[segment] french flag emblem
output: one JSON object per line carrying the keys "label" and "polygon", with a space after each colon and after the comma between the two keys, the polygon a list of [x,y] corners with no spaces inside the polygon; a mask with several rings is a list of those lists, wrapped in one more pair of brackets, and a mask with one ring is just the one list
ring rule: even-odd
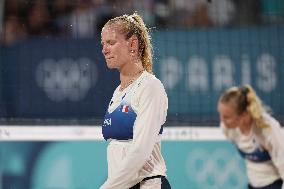
{"label": "french flag emblem", "polygon": [[129,110],[129,106],[127,105],[123,105],[122,108],[122,112],[123,112],[127,113]]}

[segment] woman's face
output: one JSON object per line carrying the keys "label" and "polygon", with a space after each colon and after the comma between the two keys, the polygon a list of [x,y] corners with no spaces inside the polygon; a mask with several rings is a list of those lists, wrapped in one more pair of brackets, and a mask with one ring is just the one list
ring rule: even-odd
{"label": "woman's face", "polygon": [[220,118],[220,121],[224,123],[224,125],[228,128],[235,128],[239,126],[241,122],[242,118],[242,116],[237,113],[235,108],[233,104],[220,102],[218,104],[218,110]]}
{"label": "woman's face", "polygon": [[105,58],[107,65],[107,67],[111,69],[115,68],[119,70],[125,65],[125,63],[129,62],[130,53],[129,52],[129,44],[128,40],[126,40],[124,35],[121,34],[115,25],[114,26],[110,25],[112,26],[107,26],[103,28],[101,36],[102,50],[102,52]]}

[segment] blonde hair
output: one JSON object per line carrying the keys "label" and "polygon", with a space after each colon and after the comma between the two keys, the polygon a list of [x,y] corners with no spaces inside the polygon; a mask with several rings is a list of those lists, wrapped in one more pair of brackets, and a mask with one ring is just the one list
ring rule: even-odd
{"label": "blonde hair", "polygon": [[131,36],[136,35],[138,39],[138,53],[139,57],[142,62],[143,68],[150,73],[153,73],[152,66],[152,58],[153,60],[152,49],[151,38],[149,33],[149,29],[146,26],[141,16],[135,12],[131,15],[125,15],[119,16],[109,20],[104,26],[114,25],[113,24],[117,25],[120,31],[125,35],[126,39],[129,39]]}
{"label": "blonde hair", "polygon": [[267,111],[265,107],[263,106],[262,102],[254,90],[250,85],[243,85],[245,86],[236,87],[232,87],[226,90],[221,96],[219,100],[220,102],[225,103],[229,103],[233,104],[236,109],[237,113],[240,114],[246,111],[247,112],[251,115],[255,122],[258,127],[263,128],[269,127],[269,126],[265,121],[263,117],[263,113]]}

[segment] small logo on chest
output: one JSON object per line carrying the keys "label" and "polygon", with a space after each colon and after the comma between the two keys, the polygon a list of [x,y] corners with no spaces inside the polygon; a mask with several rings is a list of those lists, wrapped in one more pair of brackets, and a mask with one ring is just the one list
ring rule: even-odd
{"label": "small logo on chest", "polygon": [[129,109],[129,106],[127,105],[123,105],[121,111],[125,113],[128,113]]}
{"label": "small logo on chest", "polygon": [[104,120],[103,126],[107,126],[111,125],[111,118],[108,118]]}

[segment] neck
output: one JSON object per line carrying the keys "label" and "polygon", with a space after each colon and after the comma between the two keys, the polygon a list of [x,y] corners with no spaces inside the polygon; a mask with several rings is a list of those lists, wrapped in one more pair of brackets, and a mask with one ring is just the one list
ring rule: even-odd
{"label": "neck", "polygon": [[141,75],[144,70],[144,68],[143,68],[141,64],[141,66],[137,66],[135,65],[134,67],[130,68],[123,72],[121,70],[120,75],[120,81],[121,81],[120,85],[120,89],[121,91],[128,87],[131,84]]}

